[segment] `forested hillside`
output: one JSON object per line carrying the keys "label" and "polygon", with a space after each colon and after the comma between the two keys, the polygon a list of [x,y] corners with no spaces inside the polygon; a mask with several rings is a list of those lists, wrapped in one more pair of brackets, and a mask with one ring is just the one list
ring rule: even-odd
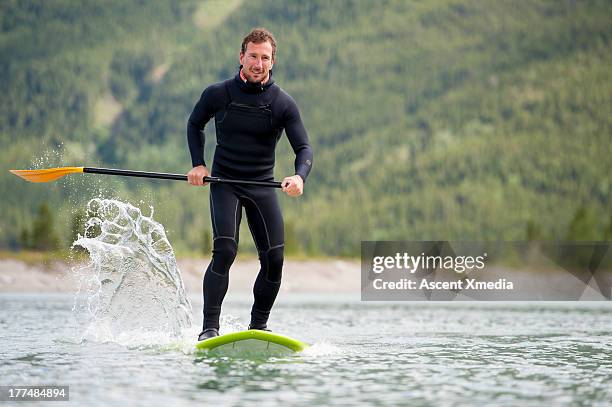
{"label": "forested hillside", "polygon": [[[3,153],[0,183],[3,192],[0,245],[7,248],[31,247],[34,224],[44,215],[43,202],[51,209],[60,245],[66,246],[78,225],[84,203],[95,195],[114,196],[145,208],[153,205],[156,217],[167,227],[172,244],[181,251],[197,251],[209,245],[208,191],[169,181],[122,180],[80,174],[55,184],[28,184],[7,173],[7,169],[73,165],[103,166],[184,173],[191,169],[185,135],[186,120],[204,87],[236,73],[241,39],[254,26],[265,26],[275,33],[279,44],[274,79],[297,100],[315,152],[314,166],[301,199],[280,198],[285,212],[289,252],[322,255],[357,255],[361,240],[424,239],[485,240],[556,239],[601,240],[612,237],[611,175],[612,171],[612,3],[605,1],[519,1],[497,2],[459,1],[254,1],[156,2],[112,1],[102,3],[3,1],[0,16],[1,91],[0,142]],[[292,174],[293,154],[285,139],[277,152],[277,179]],[[207,162],[212,162],[214,128],[207,126]],[[245,224],[241,244],[252,247]]]}

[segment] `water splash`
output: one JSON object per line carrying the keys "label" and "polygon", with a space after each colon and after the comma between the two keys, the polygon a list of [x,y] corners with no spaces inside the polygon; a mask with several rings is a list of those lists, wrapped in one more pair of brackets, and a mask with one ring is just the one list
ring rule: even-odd
{"label": "water splash", "polygon": [[305,349],[301,354],[305,356],[312,357],[316,358],[317,357],[333,355],[341,354],[343,350],[339,347],[330,343],[324,342],[319,342],[313,344]]}
{"label": "water splash", "polygon": [[221,334],[243,331],[247,329],[247,325],[242,322],[240,318],[232,315],[222,315],[220,319],[220,328]]}
{"label": "water splash", "polygon": [[80,287],[75,302],[75,310],[80,317],[84,317],[87,328],[82,336],[84,340],[125,342],[129,343],[144,337],[159,338],[161,342],[182,337],[192,324],[192,313],[172,248],[166,236],[163,226],[150,216],[143,215],[141,210],[127,203],[111,199],[94,198],[87,203],[88,219],[86,223],[84,236],[80,235],[73,245],[86,249],[89,254],[89,263],[75,270],[79,275]]}
{"label": "water splash", "polygon": [[51,147],[47,149],[41,154],[34,155],[31,159],[31,169],[42,169],[52,167],[58,167],[64,163],[64,159],[63,155],[64,151],[64,143],[60,141],[60,143]]}

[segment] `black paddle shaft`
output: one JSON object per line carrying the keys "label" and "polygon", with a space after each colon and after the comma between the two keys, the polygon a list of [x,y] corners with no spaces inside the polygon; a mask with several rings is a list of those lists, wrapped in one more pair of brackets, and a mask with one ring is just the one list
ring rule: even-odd
{"label": "black paddle shaft", "polygon": [[[89,167],[84,167],[82,172],[88,173],[125,176],[134,177],[160,179],[186,181],[188,180],[187,175],[177,174],[137,171]],[[258,181],[234,179],[225,179],[217,177],[204,177],[204,182],[233,184],[240,185],[247,185],[277,188],[282,188],[281,182],[269,181]]]}

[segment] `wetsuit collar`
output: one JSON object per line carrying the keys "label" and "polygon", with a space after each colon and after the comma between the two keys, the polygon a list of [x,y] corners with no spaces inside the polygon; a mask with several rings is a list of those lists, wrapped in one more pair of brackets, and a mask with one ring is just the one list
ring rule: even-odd
{"label": "wetsuit collar", "polygon": [[241,77],[240,72],[241,66],[238,72],[235,77],[235,81],[236,81],[240,89],[248,93],[260,93],[266,91],[273,83],[274,85],[274,80],[272,76],[272,70],[269,71],[269,75],[268,79],[265,84],[257,83],[245,82]]}

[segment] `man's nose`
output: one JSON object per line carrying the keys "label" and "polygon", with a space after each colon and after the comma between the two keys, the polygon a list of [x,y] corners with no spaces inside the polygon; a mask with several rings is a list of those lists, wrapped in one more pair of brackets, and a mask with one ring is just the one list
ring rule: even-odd
{"label": "man's nose", "polygon": [[258,68],[263,68],[263,61],[261,59],[257,59],[255,63],[255,66]]}

